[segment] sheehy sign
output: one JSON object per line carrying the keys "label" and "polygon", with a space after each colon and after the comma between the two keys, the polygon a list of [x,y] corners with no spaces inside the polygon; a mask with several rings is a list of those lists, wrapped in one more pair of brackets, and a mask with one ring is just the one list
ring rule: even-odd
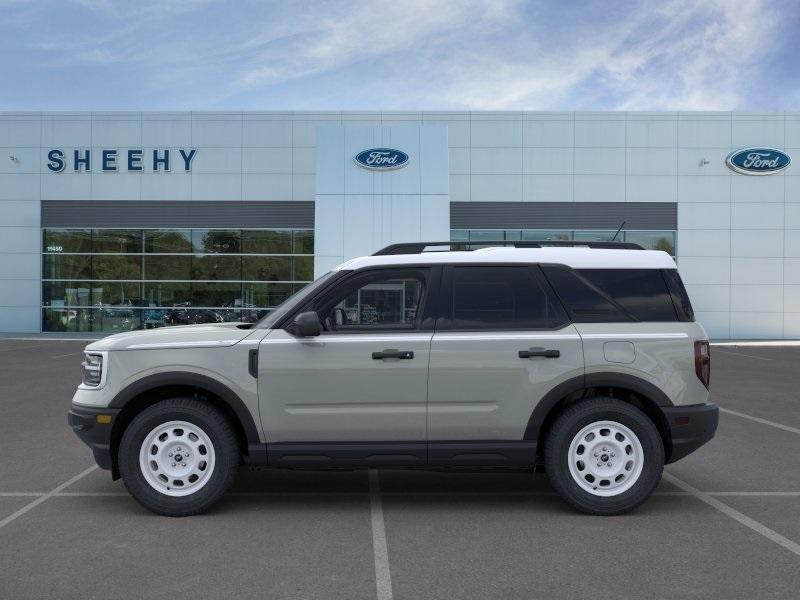
{"label": "sheehy sign", "polygon": [[47,168],[52,172],[57,173],[68,171],[77,173],[97,171],[102,172],[117,172],[121,171],[134,172],[169,172],[173,170],[190,172],[193,159],[197,153],[197,149],[155,149],[146,152],[141,149],[130,149],[122,151],[115,149],[101,149],[97,150],[81,149],[66,151],[62,149],[50,149],[47,155]]}

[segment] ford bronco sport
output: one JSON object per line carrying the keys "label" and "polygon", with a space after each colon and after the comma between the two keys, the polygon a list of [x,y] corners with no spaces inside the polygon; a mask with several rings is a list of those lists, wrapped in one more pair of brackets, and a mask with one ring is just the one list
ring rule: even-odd
{"label": "ford bronco sport", "polygon": [[97,464],[122,480],[136,500],[157,514],[181,516],[202,512],[223,496],[241,464],[300,469],[380,467],[545,470],[556,491],[575,508],[596,515],[625,513],[643,502],[659,483],[664,464],[679,460],[714,437],[719,409],[709,401],[710,354],[707,335],[695,317],[673,260],[665,252],[644,250],[630,243],[547,242],[488,242],[488,247],[458,249],[450,242],[395,244],[367,257],[350,260],[311,283],[255,324],[219,323],[153,329],[113,335],[86,346],[82,382],[74,395],[68,421],[79,437],[91,447]]}

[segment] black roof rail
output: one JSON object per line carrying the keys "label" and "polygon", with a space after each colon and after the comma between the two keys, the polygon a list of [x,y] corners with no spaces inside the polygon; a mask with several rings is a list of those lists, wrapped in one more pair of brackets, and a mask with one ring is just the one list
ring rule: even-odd
{"label": "black roof rail", "polygon": [[641,245],[630,242],[602,241],[554,240],[476,240],[472,241],[411,242],[391,244],[374,253],[373,256],[404,254],[421,254],[429,247],[444,246],[448,248],[434,251],[467,251],[482,247],[503,246],[511,246],[518,248],[565,247],[573,247],[578,246],[599,249],[618,249],[645,250]]}

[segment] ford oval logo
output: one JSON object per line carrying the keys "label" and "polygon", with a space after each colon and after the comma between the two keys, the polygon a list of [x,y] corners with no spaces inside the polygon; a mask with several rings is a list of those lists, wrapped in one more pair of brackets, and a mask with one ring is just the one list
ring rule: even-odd
{"label": "ford oval logo", "polygon": [[360,166],[367,169],[376,170],[388,170],[397,169],[405,166],[409,160],[408,154],[399,150],[388,148],[374,148],[360,152],[354,157],[354,161]]}
{"label": "ford oval logo", "polygon": [[791,158],[783,152],[776,149],[755,147],[737,150],[728,155],[726,162],[729,168],[736,172],[748,175],[767,175],[777,173],[787,168],[791,162]]}

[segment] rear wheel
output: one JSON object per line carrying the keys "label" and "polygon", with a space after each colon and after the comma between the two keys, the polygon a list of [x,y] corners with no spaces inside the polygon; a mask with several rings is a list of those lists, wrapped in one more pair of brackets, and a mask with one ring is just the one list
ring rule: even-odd
{"label": "rear wheel", "polygon": [[660,481],[664,460],[663,442],[657,428],[643,412],[634,406],[613,398],[595,398],[579,402],[565,409],[556,419],[548,434],[545,447],[545,460],[548,476],[556,491],[575,508],[589,514],[610,515],[625,513],[640,505],[652,492]]}
{"label": "rear wheel", "polygon": [[120,444],[118,460],[120,472],[127,488],[137,501],[154,513],[170,516],[187,516],[204,511],[221,497],[233,481],[239,464],[240,455],[235,433],[225,416],[212,406],[192,398],[175,398],[162,401],[142,411],[125,430]]}

